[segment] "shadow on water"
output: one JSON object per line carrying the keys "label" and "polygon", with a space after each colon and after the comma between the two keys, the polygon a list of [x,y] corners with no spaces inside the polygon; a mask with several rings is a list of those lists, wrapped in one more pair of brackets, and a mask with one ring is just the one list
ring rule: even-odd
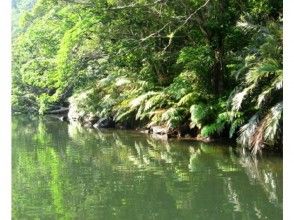
{"label": "shadow on water", "polygon": [[251,156],[240,153],[238,149],[226,145],[198,143],[194,141],[158,140],[146,135],[131,131],[125,131],[107,130],[101,131],[86,129],[77,124],[69,124],[48,118],[33,118],[17,116],[13,118],[12,136],[13,152],[13,219],[174,219],[282,219],[282,159],[277,156],[264,156],[258,159]]}

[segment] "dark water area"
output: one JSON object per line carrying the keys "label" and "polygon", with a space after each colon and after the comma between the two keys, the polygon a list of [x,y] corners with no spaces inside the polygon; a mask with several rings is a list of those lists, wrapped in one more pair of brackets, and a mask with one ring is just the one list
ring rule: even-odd
{"label": "dark water area", "polygon": [[20,116],[14,116],[12,124],[12,181],[13,219],[137,219],[239,219],[282,219],[282,157],[275,154],[268,155],[264,154],[257,158],[241,154],[239,149],[226,144],[209,144],[193,141],[173,140],[167,141],[155,139],[147,135],[132,131],[105,130],[101,131],[86,129],[78,125],[70,124],[49,118],[36,118]]}

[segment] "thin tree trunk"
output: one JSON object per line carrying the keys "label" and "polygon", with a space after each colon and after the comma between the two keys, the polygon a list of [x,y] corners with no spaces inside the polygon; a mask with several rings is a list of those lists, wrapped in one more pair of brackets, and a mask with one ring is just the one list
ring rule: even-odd
{"label": "thin tree trunk", "polygon": [[224,81],[223,83],[224,77],[224,55],[223,48],[221,47],[214,50],[214,56],[213,75],[213,80],[212,78],[213,87],[215,95],[219,95],[223,92],[224,88]]}

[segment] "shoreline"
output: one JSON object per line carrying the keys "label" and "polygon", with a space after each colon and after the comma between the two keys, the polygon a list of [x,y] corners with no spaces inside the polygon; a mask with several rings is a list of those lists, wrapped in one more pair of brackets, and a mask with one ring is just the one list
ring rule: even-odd
{"label": "shoreline", "polygon": [[[19,113],[13,112],[11,116],[25,116],[43,118],[51,118],[57,120],[55,121],[64,122],[70,124],[78,124],[85,129],[90,129],[94,131],[103,131],[101,132],[108,131],[125,131],[137,134],[147,135],[154,139],[164,141],[186,141],[198,143],[215,144],[223,144],[227,145],[234,146],[234,148],[241,148],[241,146],[237,144],[236,138],[223,137],[219,137],[207,139],[200,138],[196,136],[195,137],[189,136],[190,137],[184,136],[182,137],[177,135],[159,134],[153,133],[149,130],[145,128],[139,127],[127,128],[120,126],[99,128],[95,128],[93,125],[89,126],[89,124],[82,121],[76,120],[71,120],[68,118],[68,114],[46,114],[42,115],[38,114],[33,114]],[[270,155],[272,154],[281,156],[283,159],[283,151],[278,148],[263,148],[259,155],[262,156],[262,154]],[[246,147],[246,152],[250,152]]]}

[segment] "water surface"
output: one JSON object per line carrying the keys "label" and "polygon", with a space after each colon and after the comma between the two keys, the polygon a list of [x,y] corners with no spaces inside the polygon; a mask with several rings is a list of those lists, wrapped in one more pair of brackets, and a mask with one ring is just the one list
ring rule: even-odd
{"label": "water surface", "polygon": [[35,118],[19,116],[13,116],[12,142],[13,164],[13,219],[100,219],[104,220],[111,219],[161,219],[282,219],[282,158],[277,155],[264,155],[258,159],[247,156],[242,156],[236,148],[222,144],[206,144],[193,141],[185,141],[173,140],[168,142],[163,140],[157,140],[146,135],[131,131],[117,131],[113,130],[103,131],[91,130],[49,118]]}

